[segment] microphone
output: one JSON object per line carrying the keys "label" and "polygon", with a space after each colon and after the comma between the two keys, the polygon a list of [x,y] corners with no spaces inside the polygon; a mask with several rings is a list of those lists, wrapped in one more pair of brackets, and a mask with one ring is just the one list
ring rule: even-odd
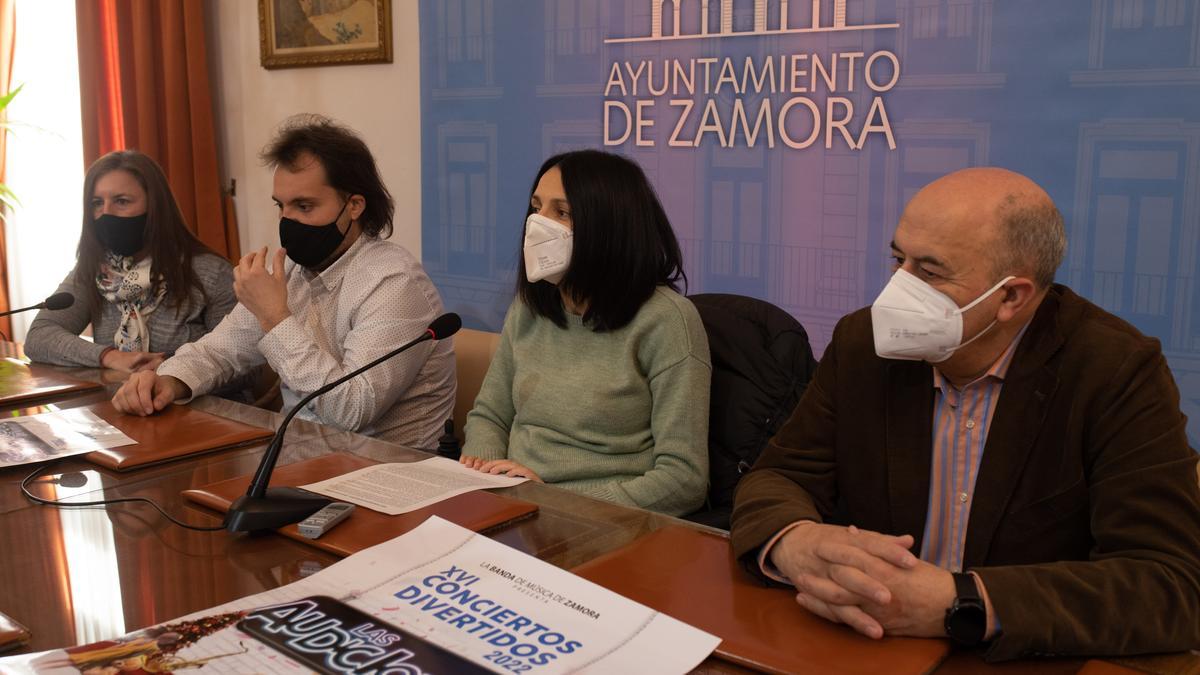
{"label": "microphone", "polygon": [[447,313],[436,318],[420,336],[369,363],[317,389],[302,399],[288,412],[271,441],[245,495],[239,497],[231,506],[223,523],[229,532],[251,532],[276,528],[302,520],[330,503],[330,499],[298,488],[284,487],[268,488],[269,481],[282,447],[285,431],[293,417],[313,399],[424,341],[445,339],[456,333],[462,326],[461,318],[456,313]]}
{"label": "microphone", "polygon": [[447,313],[438,317],[428,326],[427,331],[430,335],[430,339],[439,340],[444,339],[451,336],[460,330],[462,326],[462,322],[460,316],[455,313]]}
{"label": "microphone", "polygon": [[35,483],[47,483],[64,486],[70,488],[77,488],[86,485],[88,481],[88,477],[83,472],[65,472],[55,477],[47,476],[31,481],[30,484]]}
{"label": "microphone", "polygon": [[52,295],[42,302],[36,305],[23,308],[0,312],[0,317],[6,316],[27,311],[44,309],[55,310],[66,309],[74,304],[75,298],[70,292],[60,292]]}
{"label": "microphone", "polygon": [[50,310],[59,310],[71,307],[75,301],[75,297],[70,292],[62,292],[51,295],[43,302],[41,306]]}

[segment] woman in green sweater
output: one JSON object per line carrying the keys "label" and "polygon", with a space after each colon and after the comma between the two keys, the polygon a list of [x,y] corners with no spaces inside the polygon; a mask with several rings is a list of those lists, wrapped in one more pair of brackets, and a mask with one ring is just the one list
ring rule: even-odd
{"label": "woman in green sweater", "polygon": [[614,154],[585,150],[550,157],[538,171],[530,197],[516,300],[509,309],[495,355],[465,427],[464,465],[489,473],[522,476],[620,504],[676,515],[691,513],[704,503],[708,474],[707,435],[711,366],[706,334],[695,307],[677,292],[677,282],[685,282],[679,246],[665,213],[645,175],[635,163]]}

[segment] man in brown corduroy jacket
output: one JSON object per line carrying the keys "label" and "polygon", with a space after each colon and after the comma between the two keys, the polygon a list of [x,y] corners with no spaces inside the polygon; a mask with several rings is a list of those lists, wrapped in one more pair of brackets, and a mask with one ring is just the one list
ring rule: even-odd
{"label": "man in brown corduroy jacket", "polygon": [[796,586],[801,607],[869,635],[949,636],[961,643],[986,646],[989,661],[1041,655],[1135,654],[1200,648],[1200,497],[1196,453],[1189,447],[1176,387],[1158,342],[1052,280],[1066,248],[1061,215],[1043,190],[1024,176],[998,169],[967,169],[935,181],[913,197],[900,220],[892,246],[899,270],[874,305],[841,319],[804,399],[737,490],[732,526],[734,551],[752,573]]}

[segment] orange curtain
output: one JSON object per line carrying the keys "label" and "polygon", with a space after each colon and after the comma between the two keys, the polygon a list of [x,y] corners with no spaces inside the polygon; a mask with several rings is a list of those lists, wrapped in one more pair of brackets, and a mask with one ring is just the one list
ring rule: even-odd
{"label": "orange curtain", "polygon": [[76,0],[84,156],[86,166],[108,151],[129,148],[141,150],[162,165],[186,221],[199,239],[218,253],[235,260],[240,256],[236,227],[227,226],[233,216],[231,205],[228,214],[220,185],[206,42],[205,6],[202,0]]}
{"label": "orange curtain", "polygon": [[[15,39],[15,0],[0,0],[0,95],[5,95],[10,91]],[[8,290],[7,247],[4,222],[0,220],[0,312],[11,309]],[[0,130],[0,183],[4,183],[6,176],[6,132]],[[12,336],[10,317],[0,317],[0,330],[6,336]],[[5,112],[4,119],[8,118]]]}

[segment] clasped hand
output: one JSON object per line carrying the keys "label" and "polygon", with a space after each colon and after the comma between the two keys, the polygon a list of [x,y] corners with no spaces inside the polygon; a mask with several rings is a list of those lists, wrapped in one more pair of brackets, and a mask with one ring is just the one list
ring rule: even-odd
{"label": "clasped hand", "polygon": [[129,373],[144,371],[154,371],[165,359],[165,354],[158,352],[133,351],[129,352],[113,349],[104,353],[101,362],[102,367]]}
{"label": "clasped hand", "polygon": [[910,535],[892,536],[855,528],[803,522],[787,532],[770,551],[771,561],[797,588],[797,602],[810,611],[831,621],[846,624],[868,637],[881,638],[886,634],[925,637],[944,636],[943,618],[955,595],[953,580],[948,571],[919,560],[909,551],[914,541]]}
{"label": "clasped hand", "polygon": [[180,380],[172,376],[162,376],[153,371],[139,371],[132,374],[118,390],[112,400],[113,406],[122,413],[144,416],[150,415],[170,405],[173,401],[191,396],[191,389]]}
{"label": "clasped hand", "polygon": [[268,332],[292,314],[288,305],[287,282],[284,272],[285,249],[279,249],[275,252],[270,270],[266,269],[267,255],[267,246],[243,257],[234,269],[234,291],[238,301],[248,309],[258,320],[264,332]]}

